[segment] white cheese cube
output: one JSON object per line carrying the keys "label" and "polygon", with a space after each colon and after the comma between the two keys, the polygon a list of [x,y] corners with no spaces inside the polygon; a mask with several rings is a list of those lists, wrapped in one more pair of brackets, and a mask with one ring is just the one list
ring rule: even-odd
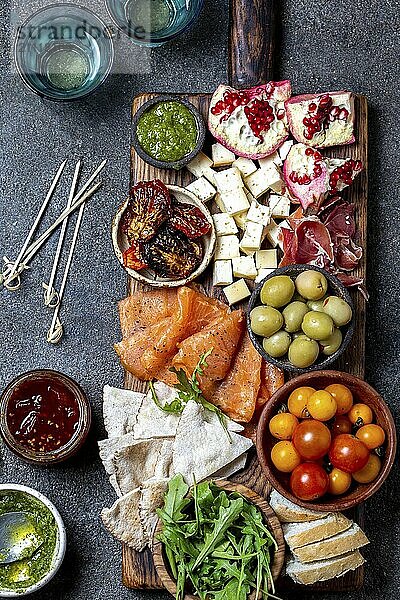
{"label": "white cheese cube", "polygon": [[255,251],[260,249],[261,244],[263,239],[264,228],[262,224],[247,221],[246,226],[243,237],[240,244],[240,248],[245,252],[249,250]]}
{"label": "white cheese cube", "polygon": [[244,188],[236,188],[236,189],[225,193],[221,193],[221,198],[222,202],[225,207],[225,211],[231,215],[235,215],[243,212],[249,209],[250,205],[244,190]]}
{"label": "white cheese cube", "polygon": [[233,275],[236,277],[243,277],[249,279],[254,279],[257,275],[257,271],[255,265],[254,258],[251,256],[240,256],[240,257],[232,259]]}
{"label": "white cheese cube", "polygon": [[214,262],[213,275],[213,285],[215,286],[230,285],[233,281],[232,264],[231,260],[218,260]]}
{"label": "white cheese cube", "polygon": [[243,300],[251,295],[251,293],[244,279],[239,279],[239,280],[224,288],[223,290],[229,304],[230,305],[234,304]]}
{"label": "white cheese cube", "polygon": [[188,163],[187,168],[195,177],[200,178],[203,174],[204,169],[211,167],[213,165],[213,161],[209,158],[202,152],[200,152]]}
{"label": "white cheese cube", "polygon": [[215,167],[231,165],[235,161],[235,157],[234,153],[217,142],[212,145],[212,159]]}
{"label": "white cheese cube", "polygon": [[270,224],[266,227],[265,232],[266,236],[268,240],[275,249],[279,244],[280,239],[279,241],[280,228],[276,222],[271,217],[271,221]]}
{"label": "white cheese cube", "polygon": [[280,156],[276,150],[275,152],[268,156],[259,160],[259,164],[261,169],[268,169],[275,164],[275,165],[279,166],[283,164],[282,160]]}
{"label": "white cheese cube", "polygon": [[207,167],[203,169],[203,171],[202,176],[206,178],[213,186],[216,186],[215,174],[216,172],[211,167]]}
{"label": "white cheese cube", "polygon": [[269,199],[269,207],[271,211],[273,217],[288,217],[290,214],[290,199],[286,196],[271,195]]}
{"label": "white cheese cube", "polygon": [[211,185],[207,179],[202,176],[191,183],[186,188],[197,196],[202,202],[206,202],[210,200],[214,197],[216,193],[216,189]]}
{"label": "white cheese cube", "polygon": [[247,220],[253,222],[263,224],[261,225],[266,226],[270,223],[271,213],[269,206],[261,205],[257,200],[253,200],[247,215]]}
{"label": "white cheese cube", "polygon": [[256,201],[256,197],[255,199],[254,197],[248,189],[244,188],[245,190],[246,195],[248,200],[250,204],[250,206],[253,201]]}
{"label": "white cheese cube", "polygon": [[236,234],[238,233],[238,229],[236,224],[234,218],[227,213],[217,213],[213,215],[213,219],[216,233],[217,236],[222,236]]}
{"label": "white cheese cube", "polygon": [[285,189],[285,185],[282,174],[280,170],[277,166],[273,166],[275,167],[267,171],[268,174],[269,188],[278,194],[283,194]]}
{"label": "white cheese cube", "polygon": [[268,184],[266,180],[265,173],[263,170],[259,169],[253,173],[249,176],[245,178],[245,184],[247,188],[253,196],[253,197],[258,198],[262,195],[267,192],[269,188]]}
{"label": "white cheese cube", "polygon": [[257,269],[273,269],[277,268],[277,249],[264,249],[262,250],[258,250],[255,255],[255,263]]}
{"label": "white cheese cube", "polygon": [[221,194],[217,192],[217,193],[214,198],[214,200],[217,206],[221,212],[226,212],[226,210],[224,204],[222,200]]}
{"label": "white cheese cube", "polygon": [[244,230],[246,225],[248,212],[247,210],[243,212],[233,216],[234,219],[238,227],[242,230]]}
{"label": "white cheese cube", "polygon": [[263,269],[259,269],[257,275],[255,279],[255,283],[259,283],[261,281],[268,275],[272,273],[275,269],[271,268],[261,268]]}
{"label": "white cheese cube", "polygon": [[254,162],[250,159],[243,157],[238,157],[232,164],[232,166],[238,168],[241,173],[243,178],[247,177],[253,173],[257,170],[257,167]]}
{"label": "white cheese cube", "polygon": [[284,161],[286,158],[294,142],[291,140],[286,140],[278,150],[279,155],[282,161]]}
{"label": "white cheese cube", "polygon": [[239,238],[235,235],[228,235],[226,236],[218,237],[217,239],[215,255],[215,260],[227,260],[238,257],[240,256],[239,245]]}
{"label": "white cheese cube", "polygon": [[222,171],[216,172],[214,176],[216,182],[217,188],[220,193],[224,193],[228,192],[235,191],[243,188],[243,183],[239,169],[235,167],[231,167]]}

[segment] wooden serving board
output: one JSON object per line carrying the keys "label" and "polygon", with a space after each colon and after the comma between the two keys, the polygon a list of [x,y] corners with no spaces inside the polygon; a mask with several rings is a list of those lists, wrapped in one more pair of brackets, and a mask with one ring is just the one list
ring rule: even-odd
{"label": "wooden serving board", "polygon": [[[231,0],[231,17],[228,60],[229,83],[236,87],[248,87],[273,79],[273,66],[276,17],[276,6],[273,0]],[[123,545],[122,575],[124,586],[133,589],[163,589],[162,585],[156,573],[150,550],[139,553]],[[352,292],[355,309],[355,334],[348,349],[334,367],[363,377],[364,373],[365,339],[365,300],[359,292]],[[366,271],[367,194],[367,175],[365,169],[344,195],[356,205],[356,218],[359,236],[358,242],[364,249],[364,255],[355,273],[365,279]],[[164,183],[186,186],[195,178],[185,169],[178,171],[156,169],[143,161],[131,147],[131,184],[144,180],[161,179]],[[347,157],[361,160],[367,168],[367,98],[356,96],[356,144],[326,152],[337,157]],[[255,453],[249,457],[247,468],[232,479],[244,484],[266,498],[272,489],[262,472]],[[361,568],[338,579],[306,587],[316,590],[344,592],[359,589],[363,584],[365,568]],[[203,286],[205,292],[224,301],[221,289],[212,287],[212,266],[196,281]],[[210,94],[182,95],[196,106],[207,120]],[[142,392],[146,390],[147,385],[126,372],[125,385],[127,389]],[[156,94],[142,94],[135,98],[132,107],[132,116],[140,106]],[[128,293],[132,294],[145,288],[139,283],[129,278]],[[364,512],[361,506],[351,515],[362,527],[364,522]],[[289,578],[283,578],[281,582],[283,588],[300,590],[301,586],[295,585]],[[204,151],[209,155],[212,139],[210,134],[206,140]]]}

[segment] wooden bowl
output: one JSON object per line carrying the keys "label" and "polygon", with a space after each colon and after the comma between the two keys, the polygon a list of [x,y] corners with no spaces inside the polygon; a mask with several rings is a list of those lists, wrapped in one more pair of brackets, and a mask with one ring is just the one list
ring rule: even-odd
{"label": "wooden bowl", "polygon": [[[353,375],[343,372],[325,370],[304,374],[293,378],[275,393],[265,406],[258,425],[256,445],[258,457],[262,468],[267,478],[275,489],[289,500],[300,506],[314,510],[328,512],[333,512],[347,510],[363,502],[372,496],[382,485],[389,474],[394,462],[397,443],[395,425],[390,410],[379,393],[363,380]],[[270,455],[272,447],[277,441],[269,432],[269,421],[278,411],[282,404],[287,404],[288,397],[297,387],[310,386],[316,389],[323,389],[332,383],[339,383],[345,385],[352,391],[355,403],[360,402],[367,404],[372,410],[374,414],[374,421],[383,428],[386,434],[385,447],[385,455],[382,459],[382,467],[377,479],[369,484],[359,484],[354,481],[346,494],[339,496],[326,495],[314,502],[307,502],[299,499],[291,493],[289,483],[290,474],[279,472],[272,463]]]}
{"label": "wooden bowl", "polygon": [[263,338],[252,331],[250,321],[250,313],[253,308],[262,304],[260,298],[261,290],[265,282],[273,277],[281,275],[289,276],[293,279],[302,272],[308,270],[314,270],[323,274],[328,281],[328,293],[339,297],[346,301],[351,307],[354,314],[354,306],[352,300],[348,291],[345,287],[337,278],[321,268],[306,264],[302,265],[290,265],[275,270],[261,281],[255,288],[249,300],[247,315],[247,325],[249,336],[258,352],[268,362],[282,369],[296,374],[308,372],[325,368],[330,365],[340,357],[347,347],[354,333],[354,316],[348,324],[340,328],[343,338],[341,346],[335,353],[330,356],[325,356],[320,353],[314,364],[306,368],[298,368],[291,364],[287,357],[283,357],[278,359],[272,357],[265,352],[262,343]]}
{"label": "wooden bowl", "polygon": [[129,248],[129,243],[126,235],[120,226],[120,222],[129,202],[129,198],[120,206],[113,220],[112,227],[112,237],[114,252],[120,263],[127,273],[134,279],[148,285],[159,288],[171,288],[184,285],[195,279],[204,272],[211,260],[215,250],[216,240],[216,236],[213,219],[206,206],[191,192],[179,186],[171,185],[166,186],[179,202],[186,204],[193,205],[200,209],[211,226],[210,232],[202,237],[201,241],[203,248],[203,260],[197,269],[186,278],[178,279],[163,278],[156,275],[152,269],[145,269],[138,271],[125,267],[123,259],[123,252]]}
{"label": "wooden bowl", "polygon": [[[230,492],[237,492],[257,506],[263,515],[266,524],[268,528],[273,535],[278,545],[278,550],[274,552],[271,568],[272,576],[275,582],[280,574],[284,563],[285,555],[285,545],[282,528],[277,517],[267,501],[252,490],[238,483],[225,480],[216,480],[215,485]],[[166,562],[163,545],[157,538],[158,534],[162,531],[162,522],[159,520],[154,534],[153,555],[154,563],[158,574],[165,588],[175,597],[176,593],[176,582],[171,576],[169,569]],[[190,594],[185,594],[185,600],[198,600],[198,596]],[[248,597],[254,598],[255,592]]]}

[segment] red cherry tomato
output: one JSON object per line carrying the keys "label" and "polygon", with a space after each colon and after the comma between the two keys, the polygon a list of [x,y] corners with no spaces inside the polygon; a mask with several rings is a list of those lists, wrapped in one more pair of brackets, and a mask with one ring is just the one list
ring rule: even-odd
{"label": "red cherry tomato", "polygon": [[335,417],[331,430],[332,437],[336,437],[337,435],[351,433],[352,429],[352,425],[350,421],[346,415],[339,415]]}
{"label": "red cherry tomato", "polygon": [[292,441],[296,449],[303,458],[307,460],[317,460],[327,454],[331,443],[331,435],[328,427],[319,421],[308,419],[301,422],[295,429],[293,434]]}
{"label": "red cherry tomato", "polygon": [[329,478],[325,470],[319,465],[315,463],[303,463],[295,468],[290,477],[290,484],[293,494],[301,500],[311,501],[321,497],[327,492],[329,485]]}
{"label": "red cherry tomato", "polygon": [[353,473],[362,469],[367,464],[370,453],[365,444],[352,435],[348,434],[340,434],[333,439],[329,454],[329,459],[333,466],[348,473]]}

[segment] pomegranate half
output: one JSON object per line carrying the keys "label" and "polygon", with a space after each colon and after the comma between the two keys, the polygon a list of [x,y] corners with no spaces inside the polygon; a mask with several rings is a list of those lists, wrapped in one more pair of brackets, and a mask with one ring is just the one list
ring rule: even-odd
{"label": "pomegranate half", "polygon": [[291,94],[291,86],[289,80],[278,82],[268,82],[267,84],[248,89],[237,90],[227,85],[220,85],[213,94],[210,104],[208,125],[213,136],[224,146],[239,156],[255,159],[263,158],[273,153],[287,138],[289,133],[287,117],[284,104]]}
{"label": "pomegranate half", "polygon": [[355,141],[354,132],[354,98],[351,93],[344,91],[326,93],[318,95],[311,94],[296,96],[286,101],[285,106],[291,133],[297,141],[313,147],[319,148],[350,144]]}

